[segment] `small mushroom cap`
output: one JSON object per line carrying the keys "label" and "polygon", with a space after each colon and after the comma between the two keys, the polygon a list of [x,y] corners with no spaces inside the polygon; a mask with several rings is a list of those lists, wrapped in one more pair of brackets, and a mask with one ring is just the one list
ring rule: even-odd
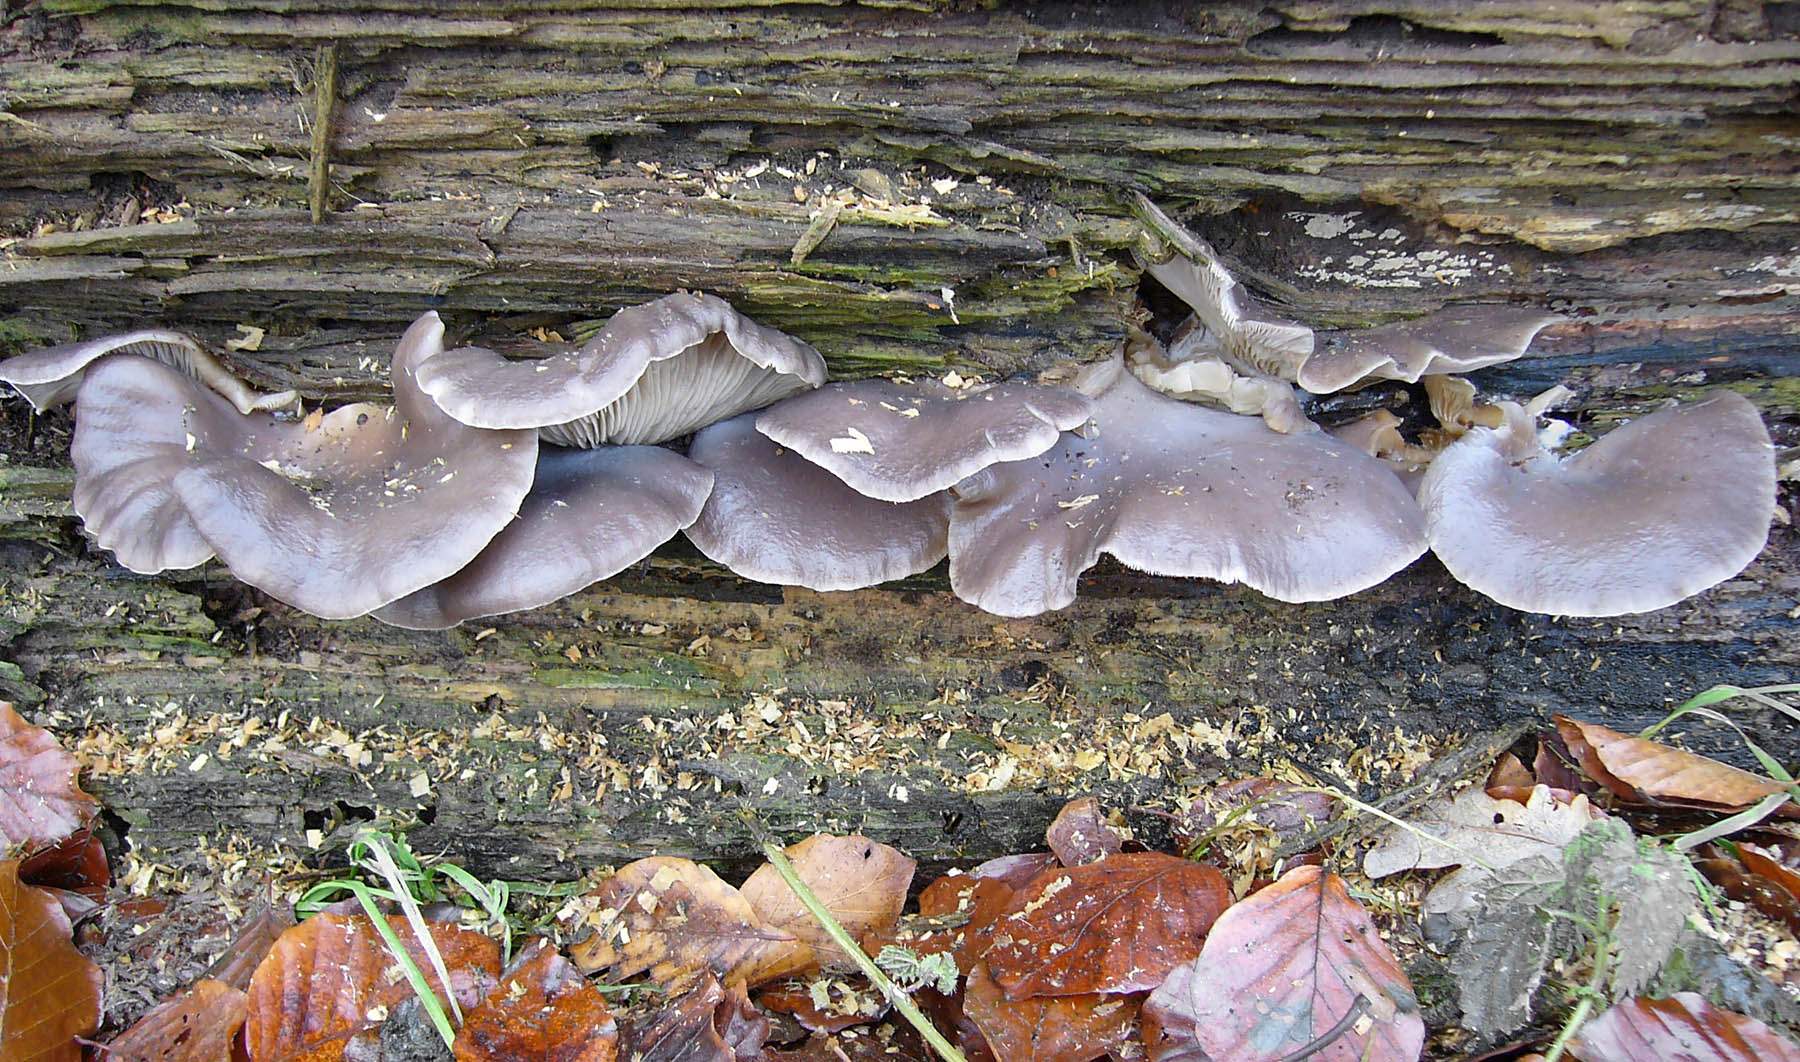
{"label": "small mushroom cap", "polygon": [[413,629],[446,629],[472,618],[524,610],[548,604],[621,571],[645,557],[697,518],[712,487],[713,473],[672,451],[655,446],[611,446],[590,450],[540,448],[535,480],[517,515],[467,566],[449,577],[381,607],[372,614],[382,622]]}
{"label": "small mushroom cap", "polygon": [[[192,551],[189,529],[210,546],[238,578],[315,615],[334,619],[360,615],[462,569],[512,518],[531,484],[538,439],[533,431],[498,432],[470,428],[446,417],[418,392],[412,376],[417,364],[441,350],[442,324],[427,313],[401,338],[392,369],[395,407],[348,406],[309,422],[280,421],[266,414],[244,415],[179,374],[145,358],[110,358],[90,369],[77,398],[76,458],[78,507],[104,545],[146,535],[153,541],[173,537]],[[174,412],[143,430],[150,414],[116,418],[105,412],[148,394],[147,408]],[[94,473],[132,491],[123,501],[106,499]],[[130,514],[151,518],[149,531],[134,531],[119,522]],[[177,504],[187,523],[167,510]]]}
{"label": "small mushroom cap", "polygon": [[835,475],[867,497],[892,502],[909,502],[943,490],[989,464],[1034,456],[1054,445],[1062,431],[1078,428],[1092,415],[1093,401],[1073,391],[1021,381],[1003,382],[982,390],[958,390],[934,381],[911,383],[874,379],[833,384],[783,400],[763,411],[754,421],[758,431]]}
{"label": "small mushroom cap", "polygon": [[1415,319],[1363,330],[1320,333],[1315,351],[1301,364],[1296,380],[1302,388],[1315,394],[1331,393],[1378,379],[1417,382],[1423,375],[1460,373],[1522,357],[1537,333],[1561,318],[1535,309],[1493,305],[1453,307]]}
{"label": "small mushroom cap", "polygon": [[684,532],[704,554],[747,579],[819,590],[854,590],[927,570],[945,556],[950,500],[944,492],[903,503],[883,502],[858,493],[832,474],[757,432],[752,414],[708,426],[695,436],[688,456],[715,473],[714,490],[698,520]]}
{"label": "small mushroom cap", "polygon": [[951,582],[958,596],[990,612],[1018,617],[1067,606],[1075,599],[1077,579],[1104,551],[1142,572],[1242,582],[1284,602],[1340,597],[1378,583],[1418,557],[1425,549],[1423,517],[1400,481],[1377,460],[1321,432],[1293,435],[1274,432],[1259,419],[1188,405],[1154,392],[1113,361],[1085,369],[1076,388],[1097,397],[1094,439],[1069,434],[1040,457],[990,467],[956,486],[951,521]]}
{"label": "small mushroom cap", "polygon": [[229,399],[238,412],[282,409],[298,400],[294,391],[265,394],[255,391],[204,350],[195,340],[181,333],[159,329],[146,329],[35,351],[0,362],[0,379],[14,386],[39,412],[73,399],[89,364],[109,354],[131,354],[152,359],[177,369]]}
{"label": "small mushroom cap", "polygon": [[536,361],[510,361],[492,351],[474,347],[456,348],[432,359],[420,371],[420,385],[446,413],[465,424],[491,428],[542,428],[546,440],[560,445],[647,444],[679,437],[700,427],[824,383],[825,361],[810,345],[745,318],[722,299],[705,294],[679,293],[619,311],[588,343]]}
{"label": "small mushroom cap", "polygon": [[1559,460],[1538,447],[1530,414],[1514,403],[1502,403],[1506,419],[1499,429],[1475,429],[1444,450],[1427,469],[1419,491],[1433,551],[1457,579],[1502,604],[1526,611],[1579,616],[1604,616],[1654,610],[1675,603],[1737,574],[1761,551],[1775,505],[1775,460],[1771,439],[1753,404],[1738,394],[1723,391],[1697,404],[1665,408],[1617,429],[1568,460]]}

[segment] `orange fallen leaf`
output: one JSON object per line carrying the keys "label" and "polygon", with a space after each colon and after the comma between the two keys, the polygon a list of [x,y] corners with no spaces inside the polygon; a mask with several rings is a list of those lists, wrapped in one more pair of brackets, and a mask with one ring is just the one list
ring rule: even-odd
{"label": "orange fallen leaf", "polygon": [[1122,850],[1124,839],[1108,822],[1097,800],[1092,796],[1075,799],[1064,805],[1046,832],[1046,841],[1060,862],[1067,867],[1092,863]]}
{"label": "orange fallen leaf", "polygon": [[[809,1032],[830,1033],[879,1020],[890,1008],[881,993],[865,982],[855,985],[836,979],[812,981],[789,981],[771,986],[758,995],[757,1004],[766,1012],[788,1015]],[[821,998],[826,1006],[819,1006]]]}
{"label": "orange fallen leaf", "polygon": [[71,925],[59,901],[49,892],[21,884],[17,875],[18,860],[0,861],[0,1058],[10,1062],[81,1062],[82,1050],[75,1037],[89,1035],[98,1027],[103,977],[99,968],[80,954],[70,940]]}
{"label": "orange fallen leaf", "polygon": [[281,935],[293,926],[294,922],[285,907],[279,910],[267,904],[263,904],[248,914],[233,928],[230,942],[208,969],[205,976],[241,990],[247,989],[252,975]]}
{"label": "orange fallen leaf", "polygon": [[517,958],[514,967],[476,1008],[469,1011],[452,1047],[458,1062],[613,1062],[618,1048],[618,1026],[603,997],[561,954],[539,941]]}
{"label": "orange fallen leaf", "polygon": [[1158,1061],[1208,1059],[1214,1062],[1272,1062],[1301,1050],[1343,1026],[1333,1040],[1308,1057],[1324,1062],[1351,1062],[1371,1058],[1407,1062],[1421,1056],[1425,1029],[1411,986],[1367,914],[1348,895],[1340,878],[1315,866],[1301,866],[1225,912],[1214,925],[1197,960],[1176,968],[1144,1004],[1145,1038]]}
{"label": "orange fallen leaf", "polygon": [[652,857],[627,864],[588,894],[602,905],[595,934],[570,948],[572,960],[587,974],[607,969],[612,977],[624,980],[644,971],[659,985],[683,987],[704,971],[724,980],[739,979],[754,985],[804,970],[813,963],[813,950],[792,933],[768,924],[744,896],[702,865],[677,857]]}
{"label": "orange fallen leaf", "polygon": [[28,722],[13,709],[12,703],[0,701],[0,852],[18,844],[28,854],[59,842],[87,826],[99,811],[98,802],[78,786],[79,766],[49,732]]}
{"label": "orange fallen leaf", "polygon": [[995,921],[988,933],[993,944],[986,954],[989,972],[1010,998],[1132,991],[1157,987],[1170,970],[1197,956],[1210,926],[1229,903],[1229,891],[1219,870],[1162,853],[1122,853],[1085,866],[1041,871],[1017,896],[1011,909]]}
{"label": "orange fallen leaf", "polygon": [[232,1062],[233,1046],[246,1020],[247,998],[243,991],[218,981],[204,978],[148,1012],[123,1033],[106,1045],[104,1057],[108,1062]]}
{"label": "orange fallen leaf", "polygon": [[1088,994],[1010,1000],[990,978],[985,964],[978,964],[969,971],[963,1004],[965,1012],[980,1030],[998,1062],[1086,1062],[1106,1054],[1127,1041],[1134,1030],[1141,999],[1140,995]]}
{"label": "orange fallen leaf", "polygon": [[[891,930],[905,904],[916,863],[893,848],[859,835],[840,836],[819,834],[784,849],[798,876],[854,939]],[[852,961],[837,947],[772,866],[766,864],[755,871],[739,891],[766,923],[798,939],[812,950],[815,961],[823,965],[847,965]]]}
{"label": "orange fallen leaf", "polygon": [[1759,1021],[1714,1006],[1696,993],[1679,993],[1668,999],[1633,998],[1618,1004],[1583,1026],[1569,1044],[1570,1053],[1584,1062],[1800,1062],[1800,1049]]}
{"label": "orange fallen leaf", "polygon": [[[251,1062],[337,1062],[352,1038],[378,1027],[392,1008],[415,993],[367,917],[321,913],[284,932],[255,971],[249,983],[246,1046]],[[461,1006],[474,1007],[499,974],[499,945],[492,938],[451,925],[433,923],[428,928],[451,976],[451,989]],[[441,999],[444,992],[406,918],[392,915],[388,920]]]}
{"label": "orange fallen leaf", "polygon": [[[1743,810],[1785,788],[1775,781],[1699,755],[1556,714],[1553,718],[1559,734],[1577,763],[1588,775],[1624,800],[1727,811]],[[1776,813],[1792,817],[1800,814],[1800,809],[1791,802]]]}

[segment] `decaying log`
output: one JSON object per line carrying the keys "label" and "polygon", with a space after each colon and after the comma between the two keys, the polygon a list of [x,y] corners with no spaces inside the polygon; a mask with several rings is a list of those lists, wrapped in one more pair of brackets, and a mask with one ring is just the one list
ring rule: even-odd
{"label": "decaying log", "polygon": [[[1486,388],[1528,394],[1560,381],[1576,386],[1582,425],[1602,428],[1668,399],[1732,386],[1758,402],[1783,448],[1796,444],[1800,196],[1794,118],[1800,38],[1791,5],[1741,2],[1428,4],[1351,0],[1219,3],[1178,18],[1151,4],[422,3],[41,0],[0,9],[0,352],[155,320],[218,344],[262,332],[228,357],[260,385],[328,401],[379,396],[393,339],[423,309],[437,308],[462,337],[523,351],[533,328],[580,336],[618,307],[684,287],[708,290],[820,347],[839,377],[896,371],[1005,374],[1110,352],[1139,297],[1127,190],[1141,189],[1192,223],[1258,291],[1309,324],[1351,327],[1420,313],[1451,301],[1519,301],[1566,313],[1523,363],[1482,376]],[[741,804],[785,831],[859,828],[926,858],[977,857],[1032,846],[1058,802],[1077,790],[1153,807],[1225,775],[1284,764],[1371,795],[1462,735],[1559,709],[1637,726],[1714,681],[1752,685],[1800,678],[1800,550],[1786,525],[1743,577],[1651,616],[1575,621],[1513,613],[1459,588],[1428,558],[1385,586],[1334,604],[1288,607],[1238,589],[1099,569],[1067,612],[1003,621],[957,603],[939,572],[877,591],[824,595],[740,583],[680,545],[557,606],[437,635],[314,620],[241,588],[216,569],[135,577],[84,545],[68,508],[67,414],[33,419],[11,402],[0,425],[0,687],[90,757],[94,784],[155,859],[190,866],[200,841],[307,846],[373,814],[417,821],[413,840],[487,871],[534,877],[661,850],[730,860],[748,853]],[[1788,757],[1798,748],[1791,722],[1750,712],[1747,730]],[[314,56],[336,55],[335,106],[319,106]],[[325,177],[325,221],[309,216],[308,176]],[[1699,731],[1700,747],[1732,754],[1734,739]]]}

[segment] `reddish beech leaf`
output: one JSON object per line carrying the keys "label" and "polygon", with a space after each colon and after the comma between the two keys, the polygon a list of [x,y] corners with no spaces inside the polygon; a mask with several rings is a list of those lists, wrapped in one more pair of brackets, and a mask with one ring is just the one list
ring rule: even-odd
{"label": "reddish beech leaf", "polygon": [[1633,998],[1618,1004],[1583,1026],[1569,1044],[1570,1053],[1585,1062],[1800,1062],[1800,1049],[1759,1021],[1714,1006],[1696,993],[1679,993],[1668,999]]}
{"label": "reddish beech leaf", "polygon": [[204,978],[148,1012],[106,1046],[103,1058],[108,1062],[231,1062],[233,1046],[246,1018],[247,1005],[245,992],[215,980]]}
{"label": "reddish beech leaf", "polygon": [[1498,758],[1485,783],[1484,790],[1490,797],[1524,802],[1536,785],[1536,781],[1531,772],[1517,756],[1510,752],[1505,752]]}
{"label": "reddish beech leaf", "polygon": [[967,872],[971,877],[996,879],[1014,889],[1022,888],[1040,873],[1058,863],[1056,857],[1049,853],[1024,853],[997,857],[986,861]]}
{"label": "reddish beech leaf", "polygon": [[985,954],[991,945],[990,931],[996,919],[1014,906],[1018,892],[1003,878],[964,874],[942,877],[920,894],[920,916],[940,918],[951,915],[963,915],[963,924],[944,930],[902,933],[895,940],[922,955],[951,952],[959,970],[967,970]]}
{"label": "reddish beech leaf", "polygon": [[[892,1023],[876,1027],[860,1027],[848,1029],[836,1034],[816,1034],[811,1036],[798,1048],[791,1050],[769,1050],[764,1054],[768,1062],[937,1062],[937,1058],[909,1028],[897,1028]],[[971,1057],[968,1062],[978,1062]]]}
{"label": "reddish beech leaf", "polygon": [[104,845],[90,828],[83,828],[53,846],[42,849],[22,860],[19,869],[20,880],[32,885],[76,892],[96,901],[105,899],[106,888],[111,882],[110,868]]}
{"label": "reddish beech leaf", "polygon": [[1348,895],[1340,878],[1315,866],[1301,866],[1227,911],[1215,924],[1198,959],[1174,970],[1144,1004],[1145,1037],[1155,1062],[1266,1062],[1292,1054],[1324,1037],[1359,1006],[1364,1008],[1330,1044],[1308,1056],[1321,1062],[1348,1062],[1376,1058],[1397,1062],[1418,1059],[1423,1046],[1424,1024],[1411,986],[1366,913]]}
{"label": "reddish beech leaf", "polygon": [[1749,843],[1740,843],[1737,847],[1739,857],[1747,870],[1765,885],[1772,899],[1777,900],[1762,910],[1786,923],[1793,932],[1800,935],[1800,873],[1780,862],[1778,856]]}
{"label": "reddish beech leaf", "polygon": [[585,973],[607,970],[622,981],[644,971],[659,985],[684,987],[700,973],[758,984],[807,969],[813,962],[813,950],[792,933],[769,924],[742,894],[701,864],[675,857],[652,857],[627,864],[588,894],[604,906],[593,920],[597,933],[569,949],[575,962]]}
{"label": "reddish beech leaf", "polygon": [[1212,923],[1230,902],[1224,877],[1214,868],[1161,853],[1122,853],[1082,867],[1044,870],[1019,892],[1008,912],[995,920],[989,932],[992,947],[985,953],[990,974],[1011,999],[1104,992],[1127,992],[1156,987],[1170,970],[1196,957]]}
{"label": "reddish beech leaf", "polygon": [[87,826],[98,812],[98,802],[78,787],[79,766],[49,732],[24,720],[9,702],[0,701],[0,853],[17,844],[29,853],[61,841]]}
{"label": "reddish beech leaf", "polygon": [[[910,889],[916,862],[891,847],[858,835],[840,836],[819,834],[784,849],[797,874],[853,938],[885,933],[894,927]],[[765,922],[810,946],[816,961],[824,965],[847,965],[851,963],[772,866],[766,864],[755,871],[739,891]]]}
{"label": "reddish beech leaf", "polygon": [[59,901],[49,892],[21,884],[17,875],[18,860],[0,861],[0,1058],[10,1062],[79,1062],[83,1053],[75,1037],[89,1035],[98,1027],[103,977],[99,968],[80,954],[71,941],[71,925]]}
{"label": "reddish beech leaf", "polygon": [[965,992],[960,988],[948,997],[928,987],[915,993],[915,999],[923,1012],[940,1031],[962,1050],[967,1062],[998,1062],[982,1032],[965,1010]]}
{"label": "reddish beech leaf", "polygon": [[[1730,899],[1750,904],[1768,916],[1783,922],[1795,933],[1800,933],[1800,890],[1790,886],[1786,879],[1793,876],[1791,871],[1778,876],[1761,873],[1749,866],[1751,845],[1739,844],[1737,848],[1738,856],[1733,856],[1718,845],[1706,845],[1695,864],[1697,869]],[[1763,856],[1758,865],[1771,862]]]}
{"label": "reddish beech leaf", "polygon": [[968,973],[963,1007],[966,1013],[979,1029],[999,1062],[1085,1062],[1102,1056],[1126,1041],[1134,1030],[1142,995],[1088,994],[1009,1000],[990,977],[985,964],[977,963]]}
{"label": "reddish beech leaf", "polygon": [[[246,1046],[251,1062],[336,1062],[352,1037],[378,1027],[393,1007],[415,993],[367,917],[320,913],[283,933],[254,972],[249,985]],[[451,987],[460,1006],[473,1008],[499,975],[499,945],[492,938],[448,924],[434,923],[428,929],[451,975]],[[389,915],[389,923],[442,1000],[443,996],[431,965],[405,917]]]}
{"label": "reddish beech leaf", "polygon": [[[757,1002],[763,1010],[790,1016],[802,1027],[811,1033],[831,1033],[878,1020],[888,1012],[889,1005],[880,992],[862,981],[856,986],[835,979],[812,981],[789,981],[769,987],[758,995]],[[815,991],[822,995],[826,1005],[821,1007],[815,999]]]}
{"label": "reddish beech leaf", "polygon": [[726,991],[709,973],[701,973],[694,987],[656,1012],[647,1023],[631,1031],[628,1050],[621,1053],[633,1062],[746,1062],[760,1057],[770,1024],[748,1001],[742,982],[736,982]]}
{"label": "reddish beech leaf", "polygon": [[1067,802],[1046,832],[1046,841],[1059,861],[1067,867],[1092,863],[1122,850],[1124,839],[1108,822],[1097,800],[1090,796]]}
{"label": "reddish beech leaf", "polygon": [[[1552,718],[1565,745],[1585,772],[1623,799],[1630,801],[1731,811],[1744,810],[1774,793],[1782,792],[1784,787],[1769,779],[1690,752],[1557,715]],[[1782,816],[1800,816],[1800,810],[1791,801],[1776,812]]]}
{"label": "reddish beech leaf", "polygon": [[265,902],[244,917],[233,930],[228,945],[215,960],[204,976],[242,990],[247,989],[252,975],[281,935],[295,924],[285,908],[278,910]]}
{"label": "reddish beech leaf", "polygon": [[458,1062],[613,1062],[618,1048],[618,1026],[601,993],[556,950],[537,940],[514,961],[513,968],[477,1007],[467,1012],[453,1045],[453,1055]]}

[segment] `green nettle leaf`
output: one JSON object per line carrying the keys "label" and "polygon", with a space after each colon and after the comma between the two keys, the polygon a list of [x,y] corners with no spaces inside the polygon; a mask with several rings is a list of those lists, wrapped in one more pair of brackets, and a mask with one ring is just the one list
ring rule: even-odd
{"label": "green nettle leaf", "polygon": [[1596,911],[1602,918],[1613,904],[1618,908],[1612,935],[1616,946],[1616,960],[1609,982],[1615,999],[1635,994],[1648,986],[1673,953],[1688,916],[1699,905],[1699,890],[1684,858],[1651,842],[1640,842],[1622,822],[1610,820],[1592,823],[1569,849],[1566,859],[1572,905],[1575,911]]}
{"label": "green nettle leaf", "polygon": [[1554,953],[1568,947],[1567,921],[1554,918],[1549,913],[1560,905],[1565,885],[1564,868],[1549,856],[1537,855],[1482,874],[1469,881],[1469,895],[1475,903],[1451,915],[1451,923],[1458,945],[1448,966],[1456,982],[1465,1026],[1480,1034],[1493,1034],[1517,1028],[1529,1019],[1531,999]]}

